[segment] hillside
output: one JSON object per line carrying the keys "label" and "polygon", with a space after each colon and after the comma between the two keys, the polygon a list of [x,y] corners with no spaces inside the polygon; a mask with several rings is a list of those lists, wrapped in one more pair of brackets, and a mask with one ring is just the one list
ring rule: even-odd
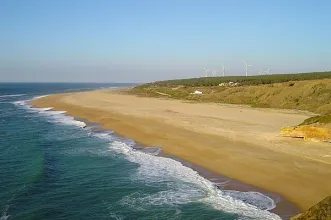
{"label": "hillside", "polygon": [[[130,92],[141,96],[162,97],[167,97],[177,99],[205,102],[240,104],[249,105],[253,107],[262,107],[273,108],[292,109],[305,110],[324,115],[331,113],[331,79],[322,79],[320,80],[312,80],[292,82],[279,83],[255,85],[241,85],[232,87],[228,86],[174,86],[169,85],[165,86],[153,84],[135,87]],[[191,94],[196,90],[203,92],[202,95]]]}
{"label": "hillside", "polygon": [[275,74],[271,75],[251,76],[245,77],[247,76],[237,76],[215,77],[205,77],[197,78],[181,79],[161,81],[149,83],[142,85],[142,87],[159,86],[165,86],[170,87],[182,85],[181,86],[193,87],[202,86],[218,86],[219,84],[232,81],[232,82],[239,83],[242,85],[256,85],[267,84],[280,83],[294,81],[314,80],[321,79],[326,79],[331,78],[331,71],[327,72],[315,72],[309,73],[287,74]]}
{"label": "hillside", "polygon": [[[295,125],[291,128],[286,128],[282,130],[281,135],[292,137],[297,137],[314,140],[331,141],[331,72],[325,72],[323,73],[311,73],[283,75],[254,76],[248,77],[218,77],[191,79],[174,80],[150,83],[138,86],[128,91],[129,93],[141,96],[169,98],[177,99],[195,102],[201,102],[224,103],[249,105],[253,107],[291,109],[309,111],[318,114],[317,116],[307,119],[299,125]],[[193,94],[196,90],[201,91],[203,94]],[[234,83],[229,84],[230,81]]]}
{"label": "hillside", "polygon": [[293,220],[331,220],[331,196],[326,198],[314,206],[307,210],[307,211],[292,218],[290,219]]}

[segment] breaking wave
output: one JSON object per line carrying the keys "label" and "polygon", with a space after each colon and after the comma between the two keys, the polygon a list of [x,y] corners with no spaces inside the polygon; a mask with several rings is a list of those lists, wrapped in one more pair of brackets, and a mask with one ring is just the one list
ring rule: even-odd
{"label": "breaking wave", "polygon": [[201,202],[209,205],[216,209],[230,213],[234,213],[242,216],[242,219],[273,219],[278,220],[282,218],[268,211],[275,207],[273,200],[263,194],[256,192],[249,193],[233,191],[219,190],[213,183],[199,175],[196,171],[184,166],[179,162],[169,158],[158,157],[136,150],[122,142],[115,141],[110,144],[109,149],[114,152],[119,153],[124,155],[126,159],[139,165],[137,172],[132,176],[132,180],[141,182],[152,186],[156,183],[165,185],[165,190],[152,195],[139,193],[134,193],[122,199],[122,203],[143,210],[145,205],[174,205],[185,204],[195,202]]}
{"label": "breaking wave", "polygon": [[4,94],[6,95],[0,95],[0,98],[14,97],[17,97],[27,95],[25,94],[6,94],[8,95]]}
{"label": "breaking wave", "polygon": [[81,128],[85,128],[86,127],[86,123],[76,120],[74,117],[63,114],[67,112],[63,111],[57,111],[53,110],[52,111],[53,107],[41,108],[35,108],[29,103],[33,100],[41,98],[48,96],[46,95],[42,96],[38,96],[33,98],[34,99],[17,101],[13,102],[16,105],[26,109],[33,112],[37,112],[41,115],[46,116],[47,120],[51,122],[59,123],[63,124],[76,126]]}
{"label": "breaking wave", "polygon": [[9,208],[9,205],[5,206],[5,207],[2,211],[0,218],[0,220],[6,220],[10,217],[7,213]]}

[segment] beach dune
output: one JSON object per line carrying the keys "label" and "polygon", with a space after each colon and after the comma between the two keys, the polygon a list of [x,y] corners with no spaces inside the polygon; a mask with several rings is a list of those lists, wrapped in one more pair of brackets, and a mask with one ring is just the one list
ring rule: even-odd
{"label": "beach dune", "polygon": [[177,100],[138,97],[107,90],[95,91],[53,95],[39,99],[32,103],[38,107],[53,107],[57,110],[62,110],[75,117],[87,119],[92,122],[101,123],[105,129],[112,129],[122,136],[130,138],[146,146],[161,146],[164,153],[180,158],[202,167],[237,180],[281,194],[304,210],[320,201],[331,193],[331,144],[308,142],[302,140],[279,137],[281,127],[297,125],[313,114],[291,110],[257,109],[245,106],[198,103],[187,103]]}

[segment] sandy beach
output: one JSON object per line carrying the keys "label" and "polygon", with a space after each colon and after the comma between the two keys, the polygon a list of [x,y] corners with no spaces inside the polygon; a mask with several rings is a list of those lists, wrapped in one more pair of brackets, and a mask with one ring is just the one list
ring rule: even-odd
{"label": "sandy beach", "polygon": [[303,211],[331,194],[331,145],[325,143],[305,142],[301,140],[279,137],[279,132],[282,127],[296,125],[312,115],[310,113],[286,110],[266,109],[256,109],[244,106],[197,103],[187,103],[176,100],[145,98],[122,94],[113,91],[101,90],[97,91],[53,95],[36,100],[32,103],[38,107],[52,107],[58,110],[64,110],[70,115],[88,120],[88,121],[103,124],[103,128],[113,130],[122,136],[130,138],[147,146],[161,146],[164,153],[180,158],[211,171],[267,190],[282,195],[290,201],[297,204]]}

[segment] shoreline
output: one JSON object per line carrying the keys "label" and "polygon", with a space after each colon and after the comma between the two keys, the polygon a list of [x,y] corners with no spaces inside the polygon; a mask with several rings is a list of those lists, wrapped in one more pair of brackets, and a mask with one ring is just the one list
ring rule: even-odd
{"label": "shoreline", "polygon": [[[171,158],[178,158],[217,174],[281,195],[287,200],[298,206],[301,210],[305,210],[319,201],[323,197],[328,195],[329,185],[331,174],[330,169],[331,159],[323,156],[331,151],[323,145],[281,138],[277,135],[281,125],[293,124],[307,117],[308,115],[296,114],[291,111],[288,115],[284,109],[279,112],[275,110],[270,111],[236,106],[222,106],[206,104],[191,104],[178,101],[149,98],[143,98],[134,96],[117,94],[110,91],[92,91],[86,92],[52,95],[32,102],[36,107],[54,107],[54,110],[64,110],[69,115],[79,118],[84,118],[93,123],[103,124],[102,128],[106,130],[113,130],[122,137],[130,138],[145,146],[162,146],[163,152]],[[220,134],[219,127],[224,127]],[[302,146],[306,150],[301,150]]]}
{"label": "shoreline", "polygon": [[[208,180],[216,185],[218,189],[223,190],[233,190],[241,192],[257,192],[267,196],[274,201],[275,207],[269,210],[268,211],[278,215],[284,220],[287,220],[296,215],[302,212],[299,207],[292,203],[282,196],[280,195],[255,186],[238,181],[217,173],[213,172],[202,167],[189,162],[179,158],[164,153],[161,146],[161,151],[153,156],[159,157],[163,157],[172,159],[181,163],[185,166],[190,168],[195,171],[204,178]],[[77,120],[86,123],[86,128],[85,128],[97,133],[100,132],[115,132],[111,135],[119,136],[116,131],[104,129],[103,124],[90,122],[86,119],[73,117]],[[142,144],[133,140],[137,143],[133,148],[142,152],[143,150],[150,147]]]}

